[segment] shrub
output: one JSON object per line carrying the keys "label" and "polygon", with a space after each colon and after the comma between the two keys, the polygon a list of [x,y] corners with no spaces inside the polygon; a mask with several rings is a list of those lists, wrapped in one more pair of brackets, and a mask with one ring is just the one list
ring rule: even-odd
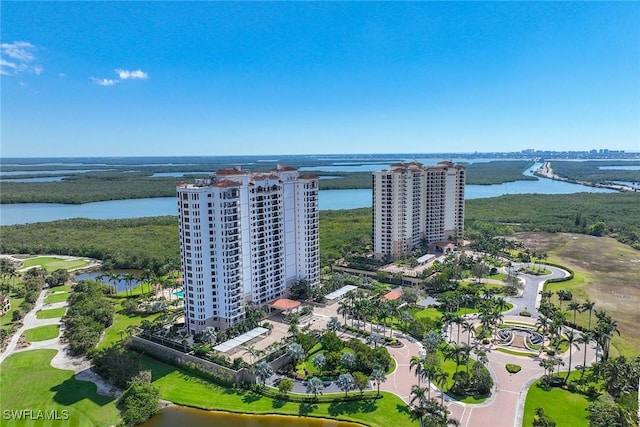
{"label": "shrub", "polygon": [[520,314],[520,316],[529,317],[531,317],[531,313],[528,311],[522,311],[518,314]]}
{"label": "shrub", "polygon": [[506,364],[506,370],[510,373],[514,374],[520,372],[521,370],[521,366],[516,364]]}

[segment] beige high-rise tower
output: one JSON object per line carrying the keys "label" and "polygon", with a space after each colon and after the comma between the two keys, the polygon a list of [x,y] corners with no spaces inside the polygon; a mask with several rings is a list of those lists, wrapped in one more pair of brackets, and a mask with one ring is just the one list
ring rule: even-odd
{"label": "beige high-rise tower", "polygon": [[464,204],[465,168],[448,161],[441,162],[434,166],[427,166],[415,161],[407,163],[395,163],[388,169],[373,173],[373,246],[374,256],[378,259],[394,260],[426,242],[430,246],[442,247],[449,243],[459,244],[463,238],[464,218]]}

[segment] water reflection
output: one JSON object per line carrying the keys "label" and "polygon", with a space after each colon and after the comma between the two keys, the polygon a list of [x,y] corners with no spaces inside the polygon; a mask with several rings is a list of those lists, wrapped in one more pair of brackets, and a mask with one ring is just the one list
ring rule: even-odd
{"label": "water reflection", "polygon": [[169,407],[162,410],[150,420],[140,425],[142,427],[172,427],[179,426],[200,427],[211,426],[256,427],[279,427],[283,426],[294,427],[361,427],[361,424],[317,418],[293,416],[271,415],[237,414],[223,412],[209,411],[183,407]]}

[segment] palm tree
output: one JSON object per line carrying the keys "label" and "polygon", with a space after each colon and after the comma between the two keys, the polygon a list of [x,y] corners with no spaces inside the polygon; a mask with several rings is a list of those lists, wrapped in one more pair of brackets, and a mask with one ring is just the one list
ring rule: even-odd
{"label": "palm tree", "polygon": [[380,385],[381,383],[386,381],[387,377],[385,372],[381,369],[374,369],[370,375],[370,379],[371,381],[376,383],[377,385],[377,395],[380,395]]}
{"label": "palm tree", "polygon": [[136,275],[132,273],[125,273],[122,277],[126,284],[126,287],[127,295],[133,294],[132,293],[131,283],[137,279]]}
{"label": "palm tree", "polygon": [[410,362],[410,371],[415,371],[414,373],[418,379],[418,387],[420,386],[421,378],[423,377],[424,367],[424,358],[415,355],[411,357]]}
{"label": "palm tree", "polygon": [[204,329],[202,333],[205,340],[210,344],[216,343],[217,333],[215,329],[215,328],[209,326]]}
{"label": "palm tree", "polygon": [[245,350],[242,355],[247,354],[250,356],[251,365],[254,361],[257,356],[258,356],[259,352],[255,347],[255,345],[250,345],[246,347],[245,346]]}
{"label": "palm tree", "polygon": [[336,332],[341,329],[341,325],[337,317],[331,317],[328,323],[327,324],[327,329],[332,332]]}
{"label": "palm tree", "polygon": [[255,374],[257,378],[261,381],[263,385],[265,384],[267,379],[273,375],[273,369],[269,363],[263,361],[257,363],[254,367]]}
{"label": "palm tree", "polygon": [[293,361],[294,365],[304,359],[304,355],[305,355],[304,351],[301,345],[297,343],[291,343],[287,348],[286,355]]}
{"label": "palm tree", "polygon": [[346,369],[351,372],[356,362],[356,356],[352,353],[348,352],[344,352],[346,353],[343,353],[340,359],[340,365]]}
{"label": "palm tree", "polygon": [[592,312],[595,306],[595,302],[591,302],[590,300],[586,300],[583,304],[582,302],[581,309],[579,309],[583,312],[585,311],[589,311],[588,329],[591,330],[591,322]]}
{"label": "palm tree", "polygon": [[306,388],[306,392],[307,394],[311,394],[313,393],[315,398],[317,398],[318,394],[322,394],[323,388],[324,390],[324,385],[323,381],[316,377],[312,377],[307,381]]}
{"label": "palm tree", "polygon": [[567,309],[573,311],[573,322],[574,328],[576,325],[576,317],[577,311],[579,311],[582,305],[579,303],[575,301],[573,301],[568,304]]}
{"label": "palm tree", "polygon": [[568,381],[571,372],[572,354],[573,353],[572,348],[574,343],[576,342],[577,338],[574,333],[573,330],[570,330],[565,333],[565,336],[568,342],[569,346],[569,355],[568,372],[564,382]]}
{"label": "palm tree", "polygon": [[444,388],[445,388],[448,381],[449,376],[447,372],[440,368],[438,368],[434,377],[434,381],[438,386],[440,388],[441,396],[441,404],[444,405],[444,395],[445,393]]}
{"label": "palm tree", "polygon": [[385,340],[383,336],[377,333],[373,333],[366,338],[366,342],[369,346],[373,345],[375,350],[376,347],[377,349],[377,345],[381,345],[384,344]]}
{"label": "palm tree", "polygon": [[617,327],[617,321],[613,320],[605,311],[598,311],[596,310],[595,314],[598,319],[596,327],[596,333],[600,336],[601,344],[600,342],[603,351],[602,356],[602,360],[607,361],[609,357],[610,343],[614,332],[617,332],[620,336],[620,332]]}
{"label": "palm tree", "polygon": [[586,368],[587,347],[593,336],[593,332],[589,330],[583,332],[580,337],[579,342],[584,344],[584,348],[583,367],[582,374],[584,375]]}
{"label": "palm tree", "polygon": [[120,274],[112,272],[107,272],[106,274],[108,278],[108,281],[113,284],[113,293],[117,295],[117,284],[120,280],[121,277]]}
{"label": "palm tree", "polygon": [[469,370],[469,365],[471,350],[472,350],[470,346],[464,343],[463,342],[459,349],[463,357],[462,358],[466,363],[466,371],[468,374]]}
{"label": "palm tree", "polygon": [[342,375],[341,373],[336,383],[336,384],[340,390],[345,392],[345,397],[347,396],[349,391],[355,388],[355,382],[352,375],[349,373],[343,373]]}
{"label": "palm tree", "polygon": [[312,362],[313,366],[319,371],[322,371],[326,365],[326,358],[324,354],[322,353],[318,353],[313,357]]}
{"label": "palm tree", "polygon": [[475,329],[474,325],[470,322],[466,320],[462,323],[462,327],[463,331],[467,333],[467,346],[471,345],[470,344],[470,339],[472,335],[475,335]]}

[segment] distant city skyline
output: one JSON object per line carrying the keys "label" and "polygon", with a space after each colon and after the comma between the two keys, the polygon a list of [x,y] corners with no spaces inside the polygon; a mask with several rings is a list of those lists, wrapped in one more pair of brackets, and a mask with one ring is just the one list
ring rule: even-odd
{"label": "distant city skyline", "polygon": [[640,3],[634,2],[380,2],[308,3],[178,2],[2,2],[1,52],[1,157],[179,156],[297,154],[514,152],[523,150],[588,151],[595,148],[640,152],[640,38],[636,29],[640,18]]}

